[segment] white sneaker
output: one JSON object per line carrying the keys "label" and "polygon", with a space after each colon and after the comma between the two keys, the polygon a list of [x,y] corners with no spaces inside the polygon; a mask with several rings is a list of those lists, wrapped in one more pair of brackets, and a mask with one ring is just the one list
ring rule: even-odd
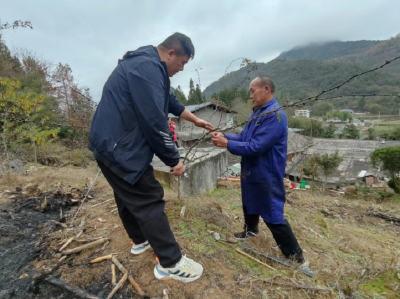
{"label": "white sneaker", "polygon": [[307,261],[305,261],[301,264],[298,266],[299,270],[303,272],[303,273],[307,273],[308,276],[312,277],[314,274],[310,268],[309,265],[309,261],[305,260]]}
{"label": "white sneaker", "polygon": [[145,241],[145,242],[138,244],[133,243],[135,242],[130,242],[132,243],[131,252],[132,254],[137,255],[142,253],[151,247],[148,241]]}
{"label": "white sneaker", "polygon": [[191,282],[196,280],[200,278],[203,272],[203,266],[200,264],[186,257],[186,255],[181,257],[181,259],[174,267],[166,268],[162,267],[159,262],[154,269],[154,274],[157,279],[162,280],[166,280],[173,279],[178,280],[184,282]]}

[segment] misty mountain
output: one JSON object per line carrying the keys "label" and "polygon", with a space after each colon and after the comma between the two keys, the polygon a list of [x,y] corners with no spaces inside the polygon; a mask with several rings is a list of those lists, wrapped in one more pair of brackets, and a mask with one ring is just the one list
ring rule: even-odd
{"label": "misty mountain", "polygon": [[[276,85],[276,95],[284,100],[292,101],[316,95],[323,90],[330,88],[342,82],[357,73],[363,72],[400,54],[400,36],[384,41],[333,42],[322,44],[313,44],[303,47],[297,47],[280,55],[275,59],[267,63],[257,63],[257,70],[252,71],[246,79],[249,66],[230,73],[209,85],[203,92],[208,100],[215,93],[226,89],[239,88],[237,89],[247,88],[252,78],[262,75],[271,75]],[[339,90],[330,92],[327,96],[358,94],[400,94],[400,59],[382,69],[357,78]],[[399,98],[364,98],[364,103],[358,105],[359,99],[344,99],[332,101],[337,108],[351,108],[369,111],[379,109],[382,113],[389,114],[394,113],[391,105],[399,106]]]}
{"label": "misty mountain", "polygon": [[[282,53],[276,58],[279,59],[288,60],[292,61],[305,60],[330,61],[357,63],[369,68],[378,66],[385,62],[385,60],[389,60],[400,55],[400,34],[387,40],[379,41],[369,41],[365,40],[359,41],[336,42],[320,43],[321,44],[315,43],[301,47],[296,47],[288,51]],[[386,72],[389,72],[396,75],[400,75],[400,62],[395,62],[382,69]]]}

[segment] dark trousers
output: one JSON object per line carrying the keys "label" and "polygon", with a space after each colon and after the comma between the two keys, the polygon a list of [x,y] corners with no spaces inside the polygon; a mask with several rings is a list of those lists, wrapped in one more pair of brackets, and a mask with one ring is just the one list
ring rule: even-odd
{"label": "dark trousers", "polygon": [[167,216],[164,211],[165,203],[163,199],[164,191],[159,182],[155,179],[152,166],[149,166],[140,179],[133,185],[130,184],[115,174],[101,162],[97,162],[104,176],[112,187],[121,220],[129,236],[135,244],[140,244],[148,240],[160,262],[163,267],[170,267],[179,262],[182,256],[179,246],[175,239],[170,227]]}
{"label": "dark trousers", "polygon": [[178,141],[175,141],[176,147],[179,148],[179,146]]}
{"label": "dark trousers", "polygon": [[[283,223],[279,224],[274,224],[268,223],[264,221],[271,232],[274,238],[282,253],[287,257],[295,260],[301,264],[304,260],[302,251],[287,219],[285,219]],[[253,214],[247,214],[246,206],[243,206],[243,209],[245,221],[245,225],[244,229],[248,231],[258,233],[259,215]]]}

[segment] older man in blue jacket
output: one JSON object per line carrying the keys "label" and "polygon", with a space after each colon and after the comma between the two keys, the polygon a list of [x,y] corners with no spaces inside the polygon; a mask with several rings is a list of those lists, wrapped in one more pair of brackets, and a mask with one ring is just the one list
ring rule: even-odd
{"label": "older man in blue jacket", "polygon": [[202,275],[203,267],[198,263],[182,255],[179,246],[174,237],[164,210],[163,189],[159,182],[155,179],[151,162],[155,153],[166,165],[171,166],[173,175],[180,176],[184,173],[184,168],[170,132],[167,120],[169,112],[208,130],[214,130],[211,124],[195,116],[182,105],[170,91],[170,77],[183,70],[186,63],[194,56],[195,50],[190,38],[180,33],[174,33],[157,47],[147,46],[126,53],[108,79],[104,86],[101,100],[94,116],[90,133],[89,148],[93,153],[105,177],[113,189],[121,220],[133,244],[131,250],[131,254],[139,254],[152,247],[159,260],[153,271],[157,279],[174,279],[186,282],[194,281]]}
{"label": "older man in blue jacket", "polygon": [[212,140],[214,145],[227,148],[232,154],[242,156],[241,165],[241,180],[242,200],[245,222],[244,231],[234,234],[235,238],[242,239],[258,235],[259,216],[261,216],[272,233],[274,238],[284,255],[288,258],[293,258],[299,263],[303,269],[307,270],[309,263],[304,261],[302,250],[288,222],[284,217],[285,189],[283,181],[286,167],[288,127],[286,115],[283,110],[279,110],[280,106],[273,95],[275,88],[272,79],[267,76],[256,77],[251,83],[249,90],[254,108],[243,131],[239,135],[217,132],[213,133]]}

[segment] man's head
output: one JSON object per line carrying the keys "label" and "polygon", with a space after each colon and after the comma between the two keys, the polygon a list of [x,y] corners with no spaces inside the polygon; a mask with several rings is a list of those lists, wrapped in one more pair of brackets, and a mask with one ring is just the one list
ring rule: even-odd
{"label": "man's head", "polygon": [[195,50],[190,38],[183,34],[179,33],[175,33],[170,36],[163,42],[157,47],[160,57],[160,59],[166,63],[169,77],[171,77],[180,71],[183,71],[185,65],[189,60],[194,58]]}
{"label": "man's head", "polygon": [[262,106],[264,105],[271,100],[272,100],[274,91],[275,91],[275,87],[271,77],[267,76],[259,76],[252,80],[249,87],[250,95],[254,107]]}

